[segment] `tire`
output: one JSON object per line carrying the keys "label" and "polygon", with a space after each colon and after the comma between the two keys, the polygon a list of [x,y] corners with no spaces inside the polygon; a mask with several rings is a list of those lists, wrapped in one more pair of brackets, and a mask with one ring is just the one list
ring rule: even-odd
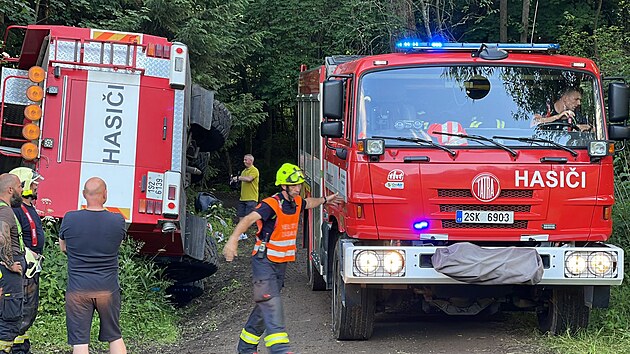
{"label": "tire", "polygon": [[549,290],[548,297],[545,301],[545,307],[537,313],[539,330],[544,333],[549,333],[553,335],[561,335],[567,332],[574,334],[581,329],[585,329],[588,325],[590,310],[584,303],[584,289],[581,285],[571,287],[560,287]]}
{"label": "tire", "polygon": [[218,269],[219,259],[218,251],[218,247],[215,238],[210,235],[206,235],[206,242],[204,250],[204,263],[211,268],[211,275],[215,273]]}
{"label": "tire", "polygon": [[212,118],[210,129],[208,130],[196,124],[191,125],[192,140],[195,141],[201,152],[211,152],[219,150],[225,143],[229,135],[231,124],[231,114],[223,104],[217,100],[214,100]]}
{"label": "tire", "polygon": [[[339,340],[366,340],[370,338],[373,332],[375,309],[375,294],[374,289],[362,288],[355,284],[346,285],[343,281],[341,276],[340,243],[337,242],[334,253],[333,272],[332,316],[332,321],[334,337]],[[352,292],[359,292],[358,297],[360,300],[352,304],[346,300],[346,295]]]}
{"label": "tire", "polygon": [[188,283],[177,283],[167,288],[166,292],[170,297],[171,302],[177,306],[183,306],[187,304],[194,299],[202,295],[204,290],[204,285],[202,280]]}
{"label": "tire", "polygon": [[195,167],[201,171],[200,175],[191,174],[191,183],[198,183],[202,181],[209,164],[210,154],[206,152],[199,152],[197,158],[193,160],[190,164],[191,167]]}

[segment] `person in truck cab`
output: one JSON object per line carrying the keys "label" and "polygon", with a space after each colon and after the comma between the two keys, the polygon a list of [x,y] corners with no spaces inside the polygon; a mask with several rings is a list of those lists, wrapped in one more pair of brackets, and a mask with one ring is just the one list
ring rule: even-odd
{"label": "person in truck cab", "polygon": [[541,108],[541,113],[536,113],[534,116],[533,125],[538,126],[542,124],[561,123],[573,124],[579,127],[580,131],[589,131],[593,128],[587,121],[587,119],[580,113],[579,109],[581,105],[582,95],[582,88],[575,86],[570,86],[565,89],[562,92],[559,99],[553,102],[548,102],[542,110]]}
{"label": "person in truck cab", "polygon": [[270,197],[266,198],[250,213],[237,224],[223,250],[226,261],[231,262],[237,255],[239,235],[247,230],[252,224],[257,223],[258,229],[256,242],[251,259],[253,274],[253,292],[254,308],[241,332],[237,348],[239,354],[248,354],[257,353],[257,346],[265,332],[264,342],[271,354],[282,354],[291,353],[289,337],[286,332],[280,291],[283,286],[287,262],[295,261],[296,249],[296,240],[301,211],[329,203],[335,206],[340,199],[336,194],[320,197],[311,197],[303,199],[300,194],[305,177],[301,169],[295,165],[285,162],[277,172],[275,185],[280,187],[281,191]]}

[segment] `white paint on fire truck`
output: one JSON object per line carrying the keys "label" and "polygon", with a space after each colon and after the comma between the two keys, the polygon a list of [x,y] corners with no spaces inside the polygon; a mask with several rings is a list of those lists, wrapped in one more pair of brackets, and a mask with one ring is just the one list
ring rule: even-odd
{"label": "white paint on fire truck", "polygon": [[347,182],[348,184],[347,175],[347,171],[343,169],[339,169],[339,188],[340,186],[339,192],[338,190],[339,195],[343,197],[345,202],[347,202]]}
{"label": "white paint on fire truck", "polygon": [[[83,135],[80,184],[78,189],[81,191],[86,180],[95,176],[102,178],[108,184],[108,198],[106,206],[120,211],[127,220],[131,223],[134,194],[134,185],[137,142],[140,81],[140,75],[130,75],[122,73],[89,71],[87,85]],[[79,208],[83,205],[82,195],[79,191]]]}
{"label": "white paint on fire truck", "polygon": [[544,172],[539,171],[515,170],[515,186],[529,188],[533,187],[564,188],[586,188],[586,172],[582,171],[578,172],[575,167],[571,167],[568,172],[564,171],[560,171],[558,172],[553,170]]}
{"label": "white paint on fire truck", "polygon": [[325,175],[325,184],[326,188],[344,197],[344,200],[347,201],[347,171],[340,168],[331,162],[327,162],[325,168],[324,177]]}
{"label": "white paint on fire truck", "polygon": [[396,189],[404,189],[404,182],[391,182],[391,181],[385,183],[385,187],[389,189],[389,190]]}
{"label": "white paint on fire truck", "polygon": [[389,171],[387,179],[389,181],[397,182],[405,180],[404,179],[404,171],[403,171],[399,169],[396,169]]}

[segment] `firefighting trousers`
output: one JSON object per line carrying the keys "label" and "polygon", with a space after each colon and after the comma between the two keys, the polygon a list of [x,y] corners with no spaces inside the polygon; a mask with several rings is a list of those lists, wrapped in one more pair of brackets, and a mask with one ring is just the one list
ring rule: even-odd
{"label": "firefighting trousers", "polygon": [[267,335],[262,339],[271,354],[284,354],[290,351],[288,335],[285,328],[283,308],[280,293],[283,286],[286,268],[286,263],[276,263],[269,261],[266,257],[258,258],[255,254],[252,258],[253,280],[253,297],[255,305],[240,335],[237,349],[240,354],[249,354],[257,352],[257,347],[264,333]]}
{"label": "firefighting trousers", "polygon": [[36,273],[32,278],[23,277],[24,292],[23,315],[19,330],[19,334],[14,341],[12,354],[26,354],[30,353],[30,347],[31,347],[29,335],[27,333],[28,329],[32,326],[37,316],[39,299],[39,279],[40,273]]}
{"label": "firefighting trousers", "polygon": [[22,318],[23,292],[22,275],[11,271],[3,265],[0,265],[0,287],[2,290],[2,295],[0,298],[0,353],[4,352],[9,353],[13,344],[14,339],[18,336],[20,325]]}

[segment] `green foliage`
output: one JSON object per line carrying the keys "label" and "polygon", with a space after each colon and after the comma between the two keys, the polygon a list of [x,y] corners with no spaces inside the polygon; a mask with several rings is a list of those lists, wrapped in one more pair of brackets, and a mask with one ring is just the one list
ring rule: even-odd
{"label": "green foliage", "polygon": [[[162,270],[151,261],[138,256],[139,243],[131,239],[126,239],[121,246],[119,260],[119,282],[122,289],[121,325],[124,339],[133,345],[152,342],[171,343],[178,338],[177,319],[177,312],[167,300],[164,291],[171,283],[163,278]],[[36,347],[36,352],[50,352],[54,350],[66,350],[67,333],[65,326],[65,290],[67,282],[67,258],[58,248],[56,235],[47,231],[47,240],[45,248],[45,260],[40,279],[40,304],[38,317],[30,332]],[[96,316],[92,326],[93,343],[98,337],[98,320]],[[49,227],[55,227],[52,223]]]}

